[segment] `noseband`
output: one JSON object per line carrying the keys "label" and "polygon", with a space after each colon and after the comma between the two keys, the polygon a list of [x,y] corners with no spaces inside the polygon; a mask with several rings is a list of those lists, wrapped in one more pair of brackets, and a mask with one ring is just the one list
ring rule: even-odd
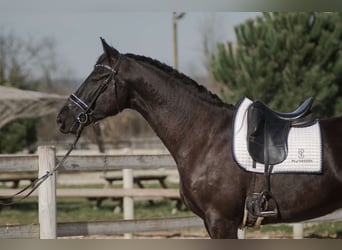
{"label": "noseband", "polygon": [[[115,75],[117,75],[119,66],[121,61],[121,55],[119,54],[118,60],[113,68],[107,65],[101,64],[96,64],[95,67],[101,67],[106,69],[110,71],[109,75],[101,84],[97,89],[92,100],[91,100],[89,104],[88,104],[84,101],[74,94],[71,94],[68,99],[79,108],[82,110],[78,115],[77,118],[78,123],[83,127],[88,122],[89,118],[89,117],[92,113],[94,104],[100,95],[104,91],[106,90],[110,82],[113,81],[115,95],[117,101],[117,95]],[[120,111],[120,109],[118,106],[118,110]]]}

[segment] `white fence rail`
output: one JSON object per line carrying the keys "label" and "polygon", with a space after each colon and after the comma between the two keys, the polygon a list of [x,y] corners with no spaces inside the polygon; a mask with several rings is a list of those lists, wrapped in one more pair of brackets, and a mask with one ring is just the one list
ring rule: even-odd
{"label": "white fence rail", "polygon": [[[110,155],[106,154],[86,155],[71,155],[67,159],[63,165],[58,171],[60,172],[65,171],[81,171],[79,172],[90,171],[118,170],[127,169],[146,169],[169,168],[175,168],[176,164],[171,156],[167,154],[155,155]],[[38,155],[0,155],[0,172],[18,172],[25,171],[23,172],[38,171],[39,165]],[[57,154],[57,160],[61,160],[62,156]]]}
{"label": "white fence rail", "polygon": [[[203,221],[198,217],[192,216],[194,217],[161,218],[151,219],[129,220],[86,222],[60,223],[57,224],[57,236],[62,237],[80,236],[103,235],[117,235],[129,233],[153,232],[154,231],[165,231],[194,228],[203,228]],[[37,224],[33,224],[29,225],[16,225],[0,226],[0,239],[38,239],[41,234],[41,227]]]}
{"label": "white fence rail", "polygon": [[[199,217],[170,218],[147,220],[133,220],[131,215],[132,211],[127,212],[126,221],[104,222],[64,223],[56,225],[56,190],[55,181],[53,178],[48,181],[39,187],[39,219],[40,225],[0,226],[0,238],[38,238],[38,233],[40,238],[55,238],[59,236],[91,235],[96,234],[115,234],[179,229],[197,227],[203,227],[203,222]],[[102,171],[107,170],[140,169],[175,168],[175,163],[170,155],[110,155],[103,154],[99,155],[70,155],[59,171]],[[55,156],[54,146],[43,146],[38,148],[38,155],[0,155],[0,173],[7,172],[38,172],[40,176],[55,165],[55,160],[61,160],[62,156]],[[315,222],[337,220],[342,220],[342,209],[331,214],[304,222]],[[300,223],[294,224],[294,238],[299,238],[303,237],[303,228]],[[127,196],[131,198],[133,189],[131,187],[131,179],[124,185],[128,188],[122,196]],[[5,194],[12,190],[0,190]],[[132,206],[132,202],[128,199],[126,203]],[[126,176],[132,177],[128,170]]]}

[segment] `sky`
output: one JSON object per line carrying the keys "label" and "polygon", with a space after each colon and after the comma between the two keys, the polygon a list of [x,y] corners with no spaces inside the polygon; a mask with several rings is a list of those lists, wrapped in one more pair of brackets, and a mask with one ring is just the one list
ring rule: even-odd
{"label": "sky", "polygon": [[[106,41],[122,53],[132,53],[151,57],[172,66],[173,64],[172,11],[150,11],[146,10],[142,11],[122,9],[122,11],[115,10],[115,2],[107,1],[105,5],[76,8],[77,4],[89,6],[90,0],[75,0],[70,9],[62,8],[52,3],[52,5],[44,4],[39,1],[23,1],[19,4],[18,0],[0,0],[0,30],[10,31],[22,38],[29,37],[35,41],[46,38],[54,39],[57,59],[63,72],[69,72],[73,78],[81,79],[86,77],[90,72],[97,59],[102,52],[99,36],[104,37]],[[256,12],[219,12],[187,11],[186,15],[177,22],[178,42],[179,70],[190,76],[204,74],[203,59],[203,27],[209,27],[213,40],[223,42],[235,40],[234,26],[261,14]],[[59,3],[66,3],[70,0],[58,0]]]}

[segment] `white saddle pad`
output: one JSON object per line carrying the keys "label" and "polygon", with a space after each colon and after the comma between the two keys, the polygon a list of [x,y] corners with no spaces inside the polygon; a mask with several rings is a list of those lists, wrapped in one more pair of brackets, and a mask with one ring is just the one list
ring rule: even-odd
{"label": "white saddle pad", "polygon": [[[274,166],[272,173],[322,173],[322,143],[320,127],[317,120],[313,125],[303,128],[291,127],[289,132],[288,141],[288,154],[286,159],[281,163]],[[264,173],[264,165],[259,163],[253,164],[253,160],[249,154],[247,146],[247,114],[248,108],[253,102],[249,99],[245,97],[240,101],[236,107],[235,116],[233,120],[233,136],[232,145],[233,157],[237,164],[243,169],[250,172],[259,173]]]}

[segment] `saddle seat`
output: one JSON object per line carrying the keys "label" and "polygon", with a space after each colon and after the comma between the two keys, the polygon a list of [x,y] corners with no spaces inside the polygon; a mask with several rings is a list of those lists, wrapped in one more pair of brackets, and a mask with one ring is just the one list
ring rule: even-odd
{"label": "saddle seat", "polygon": [[304,101],[297,109],[292,112],[288,113],[282,113],[275,111],[274,111],[271,109],[266,105],[260,101],[255,101],[254,103],[255,107],[256,105],[263,110],[265,111],[263,112],[269,112],[271,113],[278,118],[283,120],[294,121],[304,116],[311,111],[311,109],[313,102],[313,97],[310,97]]}

